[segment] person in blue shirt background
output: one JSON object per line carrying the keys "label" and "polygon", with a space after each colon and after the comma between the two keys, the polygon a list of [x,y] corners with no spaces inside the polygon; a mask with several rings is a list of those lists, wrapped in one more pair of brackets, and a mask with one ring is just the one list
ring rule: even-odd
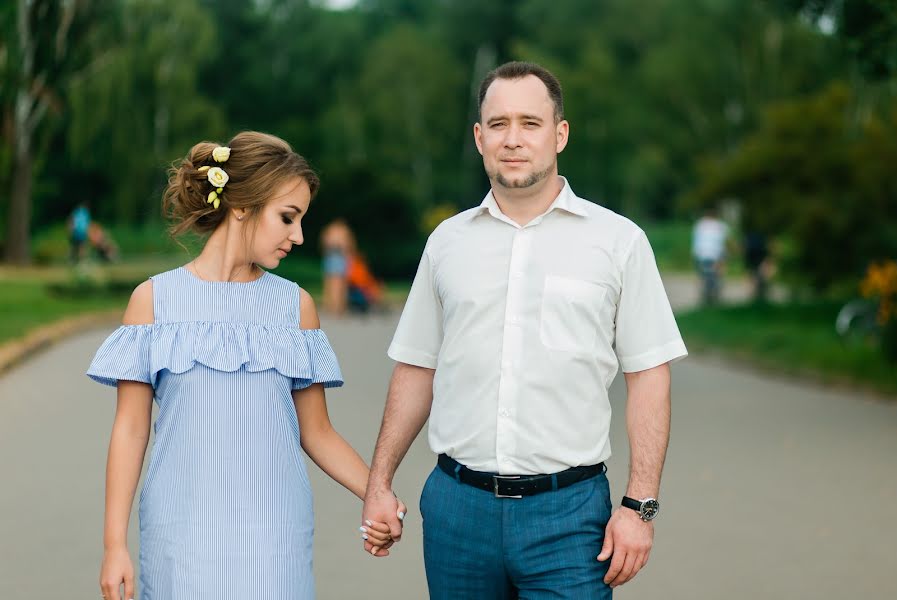
{"label": "person in blue shirt background", "polygon": [[76,207],[70,216],[69,223],[71,251],[71,260],[76,263],[84,258],[87,239],[91,221],[90,211],[86,202],[81,202]]}

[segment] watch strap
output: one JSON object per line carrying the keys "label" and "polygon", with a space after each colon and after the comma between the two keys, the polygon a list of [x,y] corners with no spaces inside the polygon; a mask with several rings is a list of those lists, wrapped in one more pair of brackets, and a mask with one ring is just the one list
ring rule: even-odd
{"label": "watch strap", "polygon": [[624,495],[621,504],[622,506],[633,510],[641,515],[642,501],[629,497]]}

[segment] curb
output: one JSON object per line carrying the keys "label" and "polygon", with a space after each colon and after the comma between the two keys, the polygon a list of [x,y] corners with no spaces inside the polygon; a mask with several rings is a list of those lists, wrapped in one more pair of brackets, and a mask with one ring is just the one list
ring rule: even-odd
{"label": "curb", "polygon": [[34,329],[22,337],[0,344],[0,375],[4,374],[30,357],[46,349],[72,335],[100,325],[113,323],[121,319],[121,309],[116,309],[84,314],[74,317],[66,317]]}

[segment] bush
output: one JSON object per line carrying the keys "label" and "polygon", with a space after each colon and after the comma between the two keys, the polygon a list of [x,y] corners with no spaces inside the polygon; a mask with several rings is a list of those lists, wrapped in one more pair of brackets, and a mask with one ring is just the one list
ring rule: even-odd
{"label": "bush", "polygon": [[708,204],[730,196],[743,202],[743,216],[746,227],[774,238],[786,237],[794,242],[793,253],[781,266],[791,277],[807,284],[817,291],[831,290],[845,283],[853,288],[870,258],[897,255],[897,222],[888,216],[897,214],[897,180],[893,176],[893,165],[897,163],[897,111],[865,114],[859,111],[852,91],[844,84],[835,84],[816,96],[777,104],[770,109],[761,128],[747,140],[732,158],[707,167],[704,180],[695,195],[696,202]]}
{"label": "bush", "polygon": [[67,228],[64,224],[59,224],[46,229],[34,237],[32,244],[32,257],[35,264],[42,265],[58,264],[66,261],[70,255],[70,245],[69,236]]}
{"label": "bush", "polygon": [[70,277],[62,282],[47,284],[46,289],[51,296],[62,299],[80,299],[99,298],[107,296],[126,297],[146,278],[141,277],[113,278],[109,277],[103,269],[88,263],[82,263],[73,269]]}

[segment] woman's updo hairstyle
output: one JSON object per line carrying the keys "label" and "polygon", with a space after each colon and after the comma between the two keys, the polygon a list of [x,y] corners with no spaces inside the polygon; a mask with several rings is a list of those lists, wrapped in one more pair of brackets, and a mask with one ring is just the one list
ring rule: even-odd
{"label": "woman's updo hairstyle", "polygon": [[[282,183],[298,177],[307,183],[313,197],[319,188],[319,179],[304,158],[293,151],[289,144],[276,136],[247,130],[236,135],[226,144],[230,149],[230,156],[224,163],[216,162],[212,155],[215,148],[222,145],[214,142],[201,142],[192,147],[187,156],[173,165],[169,172],[169,181],[163,197],[162,207],[164,215],[172,222],[170,232],[174,237],[191,231],[204,237],[214,231],[226,218],[230,209],[239,208],[245,209],[249,220],[254,221]],[[218,209],[208,202],[209,194],[216,189],[208,179],[208,168],[221,167],[229,178],[221,193]]]}

